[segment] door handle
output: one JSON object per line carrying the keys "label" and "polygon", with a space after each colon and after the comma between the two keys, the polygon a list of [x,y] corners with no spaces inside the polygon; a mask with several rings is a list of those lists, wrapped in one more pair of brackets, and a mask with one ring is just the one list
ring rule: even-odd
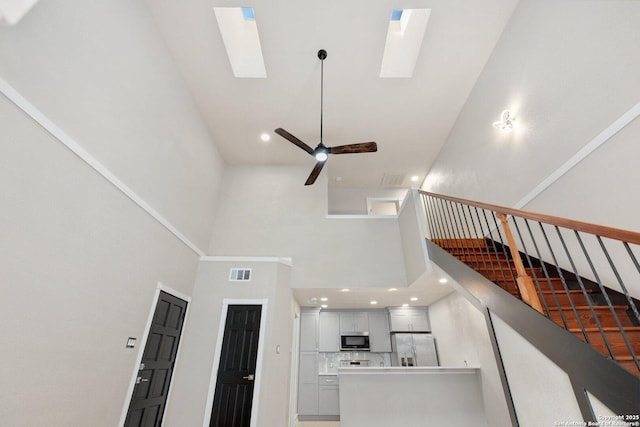
{"label": "door handle", "polygon": [[254,379],[254,374],[250,374],[247,376],[245,376],[242,378],[250,381],[253,381]]}
{"label": "door handle", "polygon": [[150,379],[139,377],[138,378],[137,376],[135,384],[139,384],[143,382],[148,382],[149,380]]}

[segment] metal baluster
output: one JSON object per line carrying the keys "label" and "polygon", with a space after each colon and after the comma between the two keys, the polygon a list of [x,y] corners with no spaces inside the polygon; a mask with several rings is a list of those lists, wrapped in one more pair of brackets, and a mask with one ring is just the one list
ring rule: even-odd
{"label": "metal baluster", "polygon": [[[553,262],[562,284],[565,291],[568,291],[568,287],[566,281],[559,265],[557,259],[549,241],[547,234],[544,230],[542,223],[537,222],[539,225],[552,258]],[[572,310],[576,318],[581,329],[584,334],[584,327],[581,320],[579,315],[574,305],[572,300],[569,300]],[[564,323],[565,329],[569,330],[570,329],[563,315],[562,305],[561,304],[558,308]],[[552,290],[554,289],[552,281],[550,279],[549,284]]]}
{"label": "metal baluster", "polygon": [[[629,349],[636,367],[640,370],[640,364],[637,357],[620,321],[619,317],[612,304],[608,295],[604,289],[602,283],[594,269],[592,267],[592,270],[600,288],[603,292],[603,294],[616,323],[626,344]],[[626,289],[618,272],[600,236],[596,236],[601,248],[615,275],[618,281],[623,288]],[[590,258],[589,260],[590,267],[592,264]],[[581,241],[581,246],[584,248]],[[615,356],[611,356],[615,359]]]}
{"label": "metal baluster", "polygon": [[535,273],[535,269],[532,264],[528,249],[527,248],[515,217],[513,217],[513,222],[515,226],[522,247],[522,251],[525,255],[527,262],[531,271],[536,288],[542,304],[547,315],[549,312],[548,306],[545,299],[539,282],[537,278],[537,274]]}
{"label": "metal baluster", "polygon": [[[629,294],[625,287],[623,290],[626,298],[629,303],[631,308],[635,315],[639,325],[640,325],[640,314],[633,300]],[[629,255],[631,259],[640,274],[640,265],[637,259],[634,255],[628,243],[626,242],[622,242]]]}
{"label": "metal baluster", "polygon": [[[444,224],[448,242],[448,247],[442,247],[450,253],[452,252],[451,244],[454,243],[456,250],[458,247],[457,241],[456,241],[452,237],[451,223],[447,220],[446,211],[443,205],[445,200],[440,199],[436,199],[439,203],[440,215]],[[443,242],[441,246],[445,244]]]}
{"label": "metal baluster", "polygon": [[429,196],[421,194],[421,199],[426,218],[429,228],[429,235],[431,241],[437,240],[437,232],[434,224],[434,217],[433,213],[429,208],[428,204],[428,200]]}
{"label": "metal baluster", "polygon": [[[462,211],[462,215],[464,219],[464,223],[466,227],[468,234],[471,240],[473,238],[474,234],[472,234],[466,214],[464,210],[464,206],[461,206]],[[481,249],[481,247],[475,248],[477,247],[474,247],[473,256],[478,269],[479,269],[479,266],[477,249]],[[475,240],[477,240],[477,235],[475,235]],[[467,209],[470,206],[466,205]]]}
{"label": "metal baluster", "polygon": [[[469,232],[467,240],[467,234],[465,232],[465,228],[462,219],[460,211],[460,203],[456,203],[454,204],[456,211],[459,224],[460,223],[464,239],[468,241],[469,244],[471,244],[471,247],[467,246],[469,249],[469,255],[464,258],[470,262],[473,255],[477,260],[477,255],[471,234]],[[467,264],[467,261],[464,263]],[[462,212],[464,213],[464,209]]]}
{"label": "metal baluster", "polygon": [[456,239],[456,242],[460,244],[459,245],[460,250],[459,254],[464,255],[466,249],[464,243],[459,237],[459,230],[458,230],[454,220],[453,219],[453,215],[451,211],[451,202],[449,201],[445,201],[445,205],[447,208],[447,212],[448,218],[450,225],[453,229],[455,231],[454,235]]}
{"label": "metal baluster", "polygon": [[[536,250],[536,254],[541,266],[548,285],[564,326],[564,329],[569,329],[566,319],[562,310],[561,309],[561,305],[559,301],[554,288],[546,266],[546,262],[544,262],[535,238],[533,234],[528,220],[524,219],[525,222],[535,250]],[[550,319],[550,310],[547,315]],[[537,222],[541,228],[541,223]]]}
{"label": "metal baluster", "polygon": [[[596,312],[586,291],[582,278],[579,274],[568,249],[564,239],[561,234],[558,227],[556,225],[556,229],[575,276],[582,292],[586,299],[587,303],[596,323],[596,325],[603,339],[608,351],[612,354],[611,349]],[[573,230],[577,240],[580,244],[583,250],[585,257],[590,265],[592,265],[590,258],[582,243],[579,233],[575,230]],[[590,343],[586,329],[583,329],[582,333],[587,343]],[[594,267],[592,270],[597,277]],[[571,303],[572,299],[570,299]]]}
{"label": "metal baluster", "polygon": [[[484,230],[482,225],[482,221],[478,212],[478,208],[474,207],[476,215],[481,232],[480,234],[483,238],[484,243],[485,243],[484,247],[486,250],[487,255],[491,268],[494,277],[497,277],[497,275],[492,258],[491,259],[491,254],[488,247],[486,245],[486,240]],[[490,228],[487,223],[487,225],[490,235]],[[484,261],[484,250],[483,253],[483,263]],[[484,215],[485,217],[485,221],[486,219],[486,215]],[[483,212],[484,214],[484,209]]]}
{"label": "metal baluster", "polygon": [[441,246],[446,236],[444,225],[442,224],[443,220],[442,216],[439,210],[438,211],[437,199],[431,197],[430,200],[431,205],[434,212],[434,215],[437,221],[437,225],[436,227],[439,231],[438,230],[439,236],[439,246]]}
{"label": "metal baluster", "polygon": [[[507,257],[506,247],[509,247],[505,244],[500,232],[500,228],[496,219],[495,212],[490,211],[495,225],[495,229],[498,234],[499,242],[501,244],[502,250],[506,257],[508,262],[507,265],[509,272],[511,276],[511,286],[515,287],[518,296],[521,298],[522,296],[516,282],[516,277],[513,273],[511,266],[511,251],[509,251],[509,256]],[[497,263],[502,276],[508,291],[509,291],[509,282],[505,275],[501,264],[498,259]],[[495,240],[492,234],[492,244],[495,252],[498,253],[498,252]]]}

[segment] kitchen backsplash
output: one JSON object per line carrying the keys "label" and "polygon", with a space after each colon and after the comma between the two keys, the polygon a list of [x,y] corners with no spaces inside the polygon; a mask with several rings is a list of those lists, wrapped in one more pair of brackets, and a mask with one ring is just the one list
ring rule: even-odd
{"label": "kitchen backsplash", "polygon": [[389,353],[361,352],[344,352],[328,353],[322,352],[318,354],[318,373],[337,373],[337,369],[341,366],[359,366],[357,365],[351,365],[351,362],[360,362],[360,366],[380,367],[381,366],[391,366],[391,354]]}

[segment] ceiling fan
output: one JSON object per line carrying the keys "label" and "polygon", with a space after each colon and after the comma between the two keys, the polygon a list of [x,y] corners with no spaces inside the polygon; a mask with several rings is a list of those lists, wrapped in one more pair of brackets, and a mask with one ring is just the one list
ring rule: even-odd
{"label": "ceiling fan", "polygon": [[343,154],[358,153],[377,152],[377,144],[373,142],[358,143],[332,147],[326,147],[323,143],[323,63],[327,56],[327,52],[322,49],[318,51],[317,55],[321,62],[321,98],[320,121],[320,141],[314,150],[308,145],[282,128],[274,129],[276,133],[316,158],[317,162],[304,185],[310,185],[314,183],[319,175],[327,160],[329,154]]}

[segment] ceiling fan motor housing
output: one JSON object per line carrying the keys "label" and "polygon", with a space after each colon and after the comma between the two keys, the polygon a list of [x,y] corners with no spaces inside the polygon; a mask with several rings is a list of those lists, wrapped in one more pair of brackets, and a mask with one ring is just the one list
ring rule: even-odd
{"label": "ceiling fan motor housing", "polygon": [[322,60],[326,59],[327,55],[327,54],[326,50],[322,49],[320,50],[319,50],[317,55],[320,60]]}

